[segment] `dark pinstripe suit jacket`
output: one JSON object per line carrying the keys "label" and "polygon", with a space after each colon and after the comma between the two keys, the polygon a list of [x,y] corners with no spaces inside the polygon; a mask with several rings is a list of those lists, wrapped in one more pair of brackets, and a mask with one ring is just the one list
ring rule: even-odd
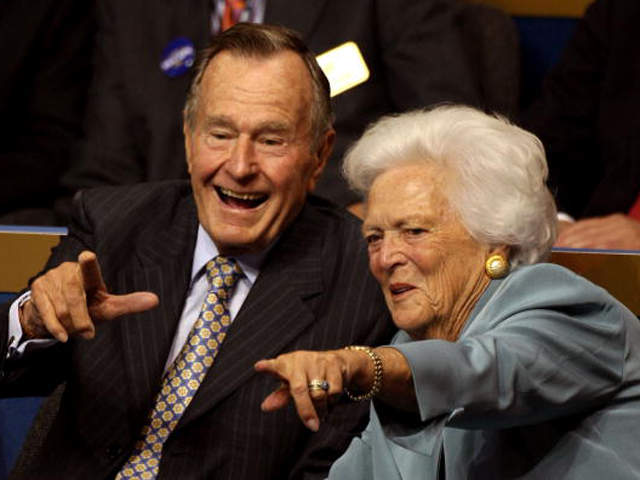
{"label": "dark pinstripe suit jacket", "polygon": [[[343,403],[336,406],[315,435],[305,429],[292,408],[264,415],[258,405],[277,384],[273,379],[254,373],[253,362],[295,349],[335,348],[350,344],[387,342],[392,329],[381,294],[367,270],[367,259],[355,218],[312,199],[270,252],[260,274],[232,326],[215,363],[181,421],[165,445],[159,478],[273,479],[323,477],[330,463],[347,447],[350,437],[365,425],[365,406]],[[34,354],[28,361],[2,367],[6,374],[0,389],[5,395],[40,393],[59,381],[68,381],[60,412],[45,443],[45,452],[29,478],[111,478],[128,456],[151,407],[185,299],[197,229],[197,215],[188,182],[174,181],[129,187],[110,187],[85,192],[76,198],[76,213],[69,235],[53,253],[46,268],[74,259],[83,248],[97,252],[109,290],[116,293],[146,290],[155,292],[162,302],[158,309],[100,325],[93,341],[74,340]],[[3,306],[0,336],[0,359],[5,359],[7,306]]]}

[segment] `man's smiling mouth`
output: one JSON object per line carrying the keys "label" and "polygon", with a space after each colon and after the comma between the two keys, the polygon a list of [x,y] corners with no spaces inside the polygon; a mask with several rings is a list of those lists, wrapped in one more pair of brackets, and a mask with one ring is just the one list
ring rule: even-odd
{"label": "man's smiling mouth", "polygon": [[222,187],[216,186],[215,189],[219,197],[225,204],[233,207],[249,209],[257,207],[266,201],[269,196],[265,194],[245,193],[236,192]]}

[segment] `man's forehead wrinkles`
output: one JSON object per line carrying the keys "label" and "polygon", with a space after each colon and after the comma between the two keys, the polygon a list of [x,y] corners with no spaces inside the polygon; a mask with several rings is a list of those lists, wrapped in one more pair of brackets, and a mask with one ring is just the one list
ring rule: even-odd
{"label": "man's forehead wrinkles", "polygon": [[261,122],[257,124],[255,130],[260,131],[266,131],[275,132],[288,131],[292,129],[292,127],[289,123],[282,121],[264,121],[266,122]]}
{"label": "man's forehead wrinkles", "polygon": [[[289,122],[277,120],[266,120],[262,121],[258,121],[251,126],[251,130],[257,132],[282,132],[291,130],[293,127]],[[231,128],[235,129],[238,128],[237,122],[233,120],[233,118],[227,115],[221,114],[223,115],[208,115],[205,119],[205,123],[206,127],[211,128],[218,127]]]}
{"label": "man's forehead wrinkles", "polygon": [[232,126],[234,122],[229,116],[225,115],[207,115],[205,119],[205,125],[209,127],[222,126]]}

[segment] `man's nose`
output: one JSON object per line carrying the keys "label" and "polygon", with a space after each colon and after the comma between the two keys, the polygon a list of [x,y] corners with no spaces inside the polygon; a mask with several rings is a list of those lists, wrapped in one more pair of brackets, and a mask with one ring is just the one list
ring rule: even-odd
{"label": "man's nose", "polygon": [[234,178],[239,179],[245,178],[254,175],[257,171],[257,166],[254,147],[253,143],[250,138],[247,138],[241,135],[237,139],[231,148],[228,161],[226,163],[226,167],[228,171]]}

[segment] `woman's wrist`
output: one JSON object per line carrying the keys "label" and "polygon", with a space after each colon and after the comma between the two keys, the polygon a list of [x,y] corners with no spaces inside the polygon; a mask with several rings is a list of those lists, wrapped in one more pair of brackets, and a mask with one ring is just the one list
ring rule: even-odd
{"label": "woman's wrist", "polygon": [[357,385],[357,391],[353,391],[353,387],[348,388],[346,386],[344,390],[350,400],[355,401],[361,401],[370,400],[381,391],[384,373],[384,366],[381,357],[371,348],[367,346],[347,346],[345,349],[352,352],[357,352],[362,360],[365,356],[366,367],[357,369],[351,383]]}

